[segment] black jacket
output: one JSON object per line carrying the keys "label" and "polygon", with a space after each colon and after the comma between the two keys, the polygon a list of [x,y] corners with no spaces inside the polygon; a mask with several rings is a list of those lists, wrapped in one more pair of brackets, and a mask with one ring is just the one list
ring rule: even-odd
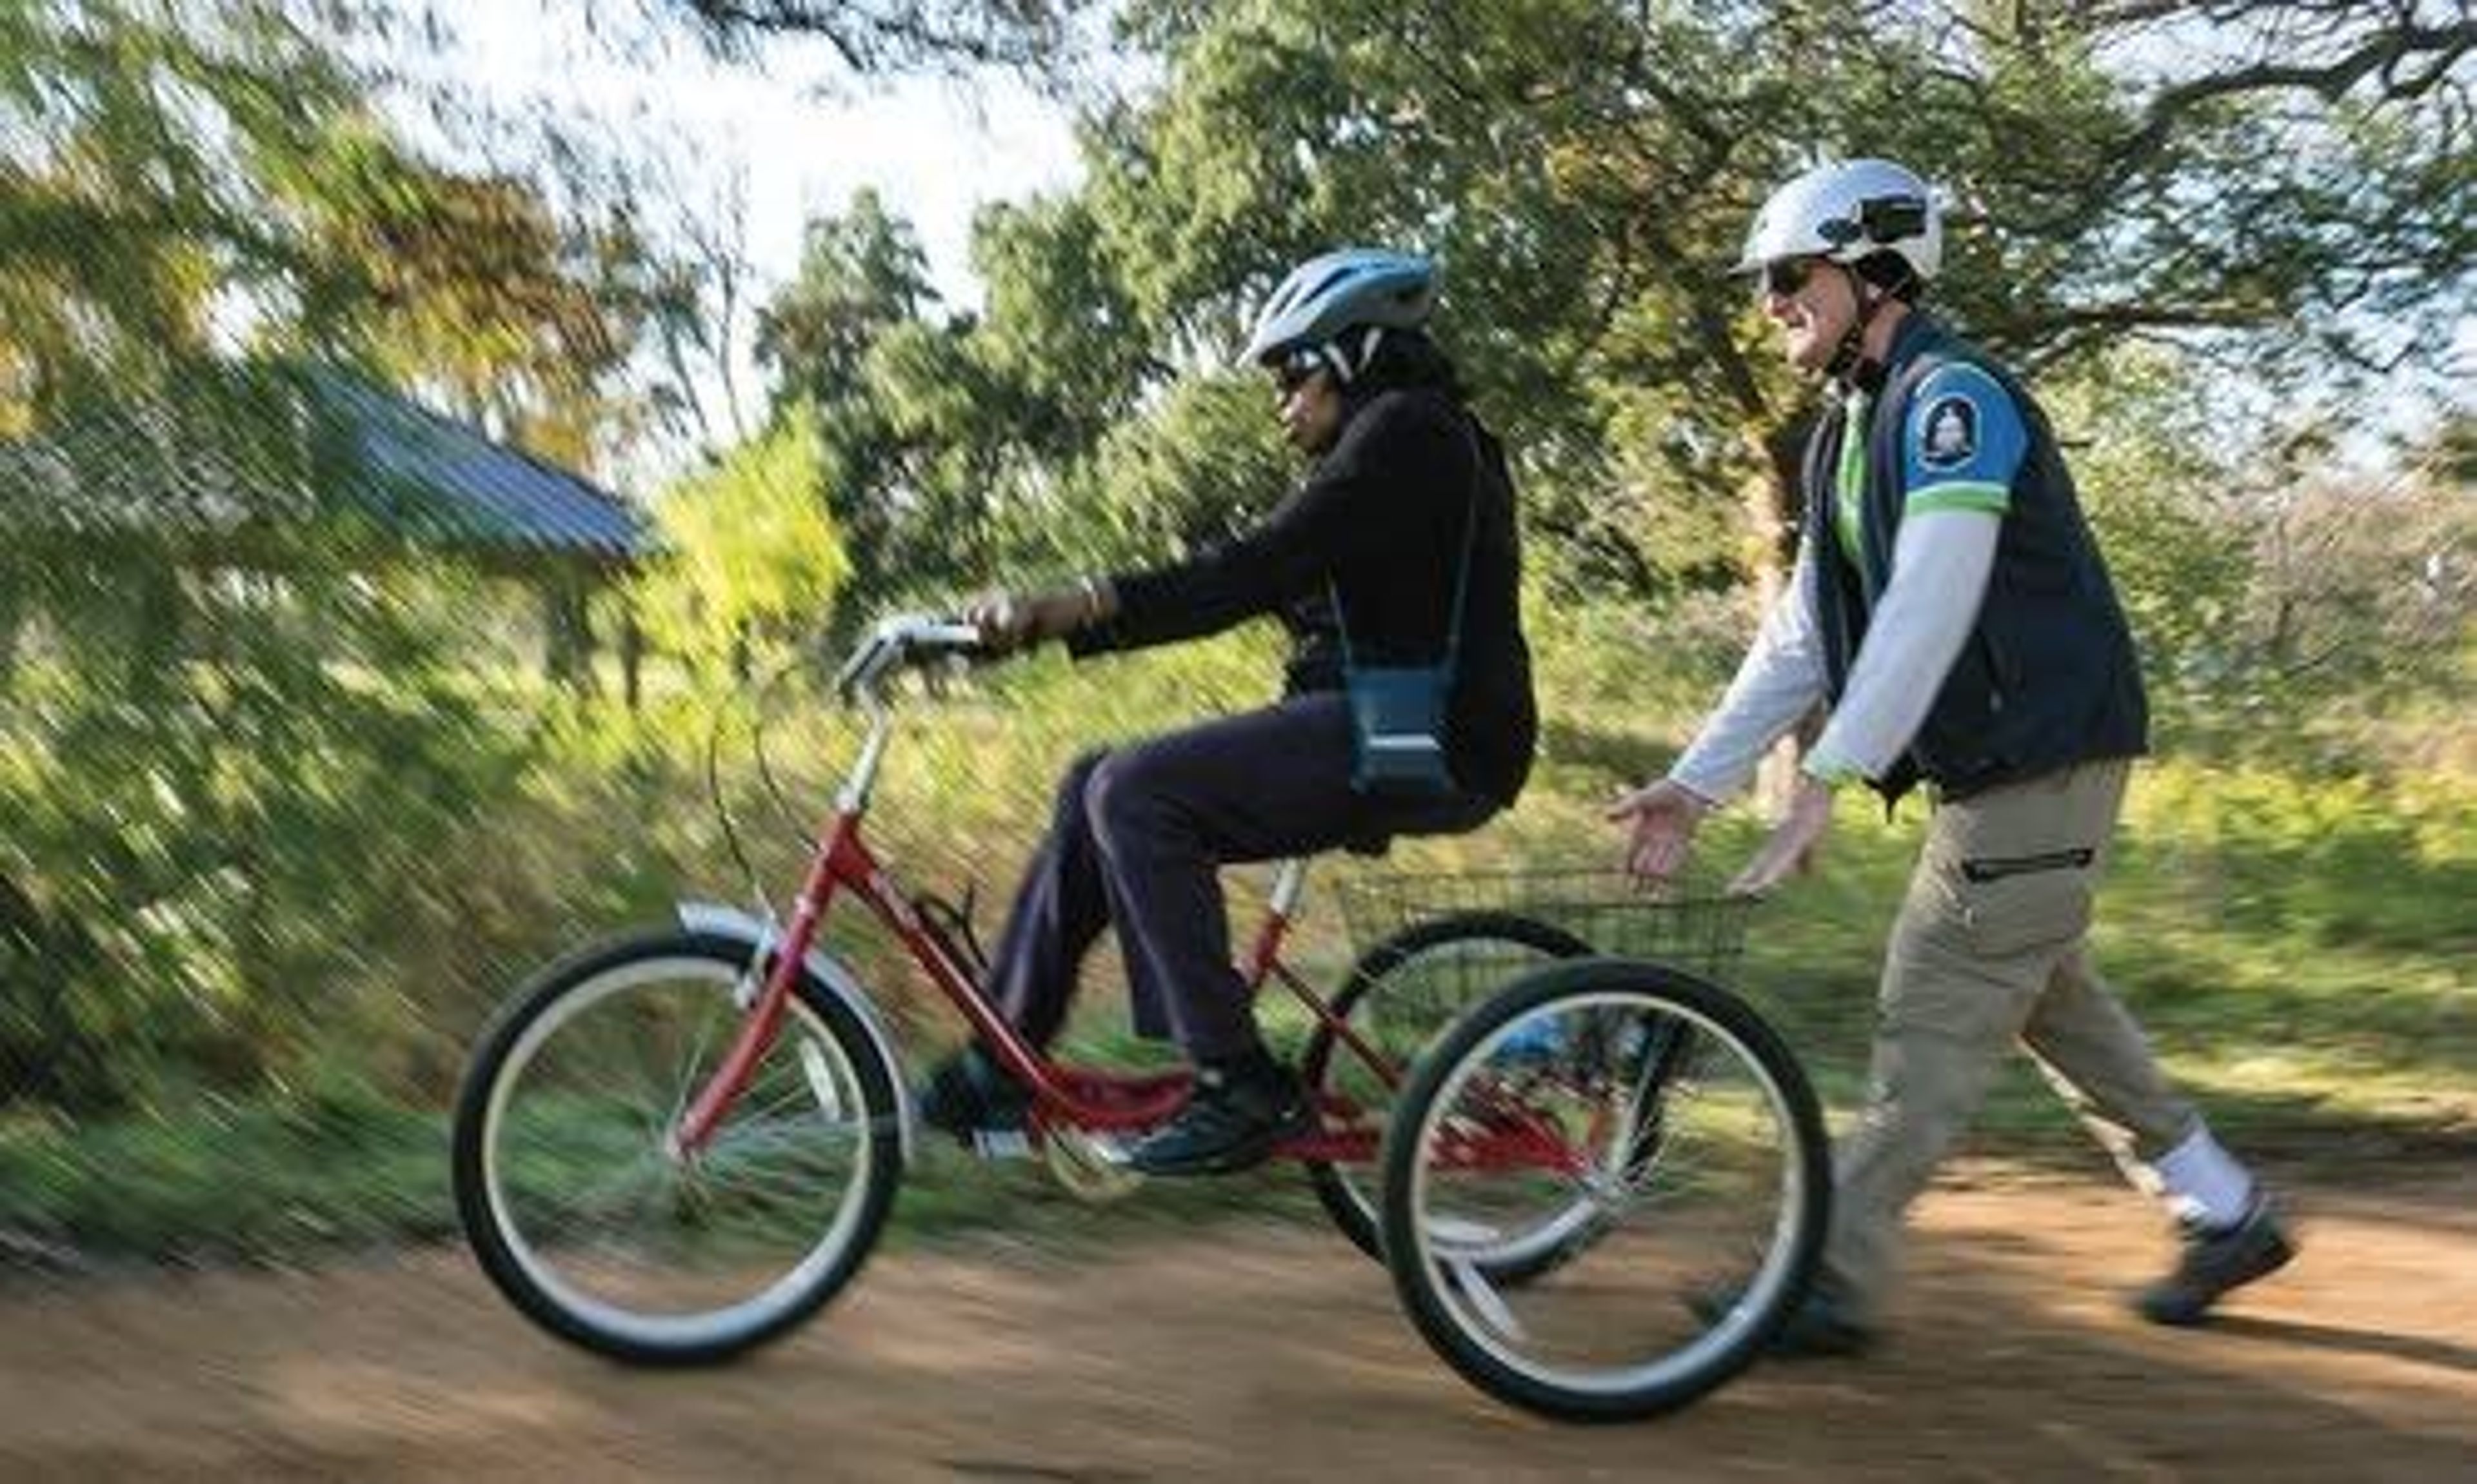
{"label": "black jacket", "polygon": [[1285,688],[1290,694],[1341,688],[1343,654],[1331,598],[1339,596],[1357,664],[1427,664],[1441,657],[1468,532],[1469,570],[1446,746],[1449,766],[1465,789],[1510,804],[1528,777],[1537,727],[1528,652],[1520,625],[1514,495],[1500,443],[1454,400],[1432,389],[1381,390],[1350,411],[1336,445],[1315,462],[1301,484],[1254,529],[1174,565],[1113,576],[1120,609],[1113,621],[1085,630],[1068,640],[1077,655],[1155,645],[1217,632],[1253,616],[1278,612],[1292,639]]}

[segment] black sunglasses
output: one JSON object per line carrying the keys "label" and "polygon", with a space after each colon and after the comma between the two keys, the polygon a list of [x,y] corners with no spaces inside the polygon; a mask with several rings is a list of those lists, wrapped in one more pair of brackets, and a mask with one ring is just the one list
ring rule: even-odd
{"label": "black sunglasses", "polygon": [[1789,297],[1801,291],[1811,280],[1820,260],[1809,257],[1789,257],[1770,260],[1761,264],[1758,275],[1758,285],[1761,293],[1766,296]]}

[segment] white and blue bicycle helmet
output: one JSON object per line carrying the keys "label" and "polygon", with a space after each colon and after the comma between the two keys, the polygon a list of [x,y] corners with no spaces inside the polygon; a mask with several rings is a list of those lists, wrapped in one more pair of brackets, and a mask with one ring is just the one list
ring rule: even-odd
{"label": "white and blue bicycle helmet", "polygon": [[[1417,329],[1430,317],[1437,300],[1437,272],[1432,260],[1384,249],[1345,248],[1313,258],[1290,272],[1268,297],[1237,361],[1246,367],[1311,356],[1326,363],[1345,384],[1368,361],[1387,329]],[[1362,328],[1370,330],[1348,354],[1339,342],[1349,331]]]}
{"label": "white and blue bicycle helmet", "polygon": [[1885,287],[1922,285],[1936,277],[1942,261],[1943,216],[1927,183],[1907,168],[1884,160],[1863,159],[1818,165],[1781,186],[1764,203],[1748,234],[1735,272],[1751,274],[1772,260],[1816,258],[1861,269]]}

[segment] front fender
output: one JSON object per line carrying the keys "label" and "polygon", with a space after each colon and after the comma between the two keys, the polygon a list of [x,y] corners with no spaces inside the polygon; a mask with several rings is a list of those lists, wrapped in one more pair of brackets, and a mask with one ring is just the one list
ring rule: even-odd
{"label": "front fender", "polygon": [[[813,946],[803,959],[808,977],[852,1011],[871,1042],[894,1094],[903,1157],[908,1166],[914,1156],[914,1123],[913,1102],[901,1060],[883,1019],[850,969],[839,960]],[[774,936],[767,925],[748,911],[719,903],[683,901],[676,908],[678,920],[688,930],[721,937],[747,945],[752,956],[771,946]]]}

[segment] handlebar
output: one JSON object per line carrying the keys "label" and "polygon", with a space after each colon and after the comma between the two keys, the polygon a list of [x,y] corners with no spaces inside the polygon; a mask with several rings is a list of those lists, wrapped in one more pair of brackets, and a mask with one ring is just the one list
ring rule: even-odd
{"label": "handlebar", "polygon": [[879,621],[847,657],[836,677],[836,690],[847,702],[874,703],[879,682],[894,669],[919,666],[949,658],[975,659],[990,656],[976,626],[953,618],[927,614],[901,614]]}
{"label": "handlebar", "polygon": [[847,814],[863,808],[872,790],[888,741],[890,714],[878,687],[889,671],[949,659],[994,657],[976,626],[950,617],[907,613],[880,621],[855,649],[837,675],[837,691],[847,703],[858,705],[869,717],[868,734],[838,803]]}

